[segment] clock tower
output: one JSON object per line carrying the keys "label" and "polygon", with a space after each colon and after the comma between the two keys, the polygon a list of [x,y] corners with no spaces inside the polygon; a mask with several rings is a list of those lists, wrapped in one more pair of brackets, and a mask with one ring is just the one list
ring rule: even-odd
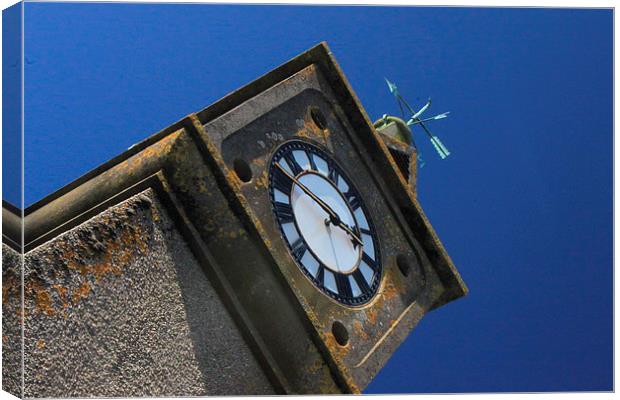
{"label": "clock tower", "polygon": [[[8,390],[33,397],[246,395],[265,394],[361,393],[426,313],[467,293],[467,289],[415,197],[415,152],[375,129],[326,44],[322,43],[210,106],[175,123],[25,210],[23,291],[24,295],[24,387],[18,387],[20,279],[19,261],[4,262],[5,375]],[[10,239],[7,235],[3,247],[6,260],[20,260]],[[10,229],[16,223],[10,210],[4,209],[3,222]]]}

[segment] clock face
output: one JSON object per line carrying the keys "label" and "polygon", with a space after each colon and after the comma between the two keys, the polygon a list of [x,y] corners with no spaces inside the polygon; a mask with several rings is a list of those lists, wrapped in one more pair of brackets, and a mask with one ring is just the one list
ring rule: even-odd
{"label": "clock face", "polygon": [[360,305],[369,301],[377,291],[381,277],[381,263],[378,242],[374,227],[359,193],[344,171],[327,153],[316,146],[304,141],[295,140],[284,143],[274,153],[269,169],[269,178],[272,207],[283,236],[296,263],[317,288],[340,303],[348,305]]}

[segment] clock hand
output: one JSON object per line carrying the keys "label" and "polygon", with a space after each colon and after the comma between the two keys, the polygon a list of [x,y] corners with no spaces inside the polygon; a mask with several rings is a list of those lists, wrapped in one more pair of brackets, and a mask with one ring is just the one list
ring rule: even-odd
{"label": "clock hand", "polygon": [[336,223],[335,223],[328,218],[328,219],[325,220],[325,224],[328,225],[330,224],[328,223],[332,223],[342,229],[354,239],[353,241],[354,243],[354,247],[359,244],[361,246],[363,246],[363,243],[356,233],[355,234],[349,226],[341,220],[340,220]]}
{"label": "clock hand", "polygon": [[331,246],[334,257],[336,263],[336,267],[340,270],[337,254],[335,250],[335,249],[331,232],[331,229],[328,223],[326,226],[326,227],[330,241]]}
{"label": "clock hand", "polygon": [[327,212],[330,218],[330,222],[336,226],[340,227],[342,229],[354,239],[358,244],[363,246],[363,243],[359,237],[342,221],[337,213],[332,210],[330,206],[323,201],[292,175],[287,172],[278,162],[274,164],[290,179],[297,185],[312,199],[322,208]]}
{"label": "clock hand", "polygon": [[351,236],[354,240],[354,242],[356,242],[361,246],[363,246],[363,243],[359,237],[353,232],[349,226],[340,220],[338,226]]}
{"label": "clock hand", "polygon": [[329,214],[331,222],[339,221],[340,219],[338,215],[324,202],[304,185],[298,180],[290,174],[278,163],[274,164],[290,179],[298,186],[325,211]]}

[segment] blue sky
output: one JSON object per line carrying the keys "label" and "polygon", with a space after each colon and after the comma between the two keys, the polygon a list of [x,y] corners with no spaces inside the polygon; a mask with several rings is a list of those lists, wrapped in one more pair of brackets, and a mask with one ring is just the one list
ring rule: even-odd
{"label": "blue sky", "polygon": [[31,204],[181,117],[201,109],[321,41],[327,41],[371,118],[399,110],[382,81],[385,75],[398,84],[402,94],[418,107],[430,95],[434,97],[433,111],[452,111],[450,118],[435,124],[435,129],[453,155],[441,162],[427,142],[419,140],[427,162],[419,177],[419,199],[430,220],[469,287],[469,296],[428,314],[367,389],[367,393],[612,390],[612,14],[611,10],[253,6],[27,3],[25,17],[25,204]]}

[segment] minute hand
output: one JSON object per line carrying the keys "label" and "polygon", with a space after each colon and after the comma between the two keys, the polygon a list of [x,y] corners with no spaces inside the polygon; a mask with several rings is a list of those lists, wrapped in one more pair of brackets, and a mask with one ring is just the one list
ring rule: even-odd
{"label": "minute hand", "polygon": [[341,228],[353,238],[358,244],[363,246],[363,242],[361,240],[340,218],[338,214],[331,209],[331,207],[324,202],[297,179],[286,171],[278,162],[274,164],[290,179],[298,186],[312,199],[322,208],[327,212],[330,217],[330,221],[335,225]]}

